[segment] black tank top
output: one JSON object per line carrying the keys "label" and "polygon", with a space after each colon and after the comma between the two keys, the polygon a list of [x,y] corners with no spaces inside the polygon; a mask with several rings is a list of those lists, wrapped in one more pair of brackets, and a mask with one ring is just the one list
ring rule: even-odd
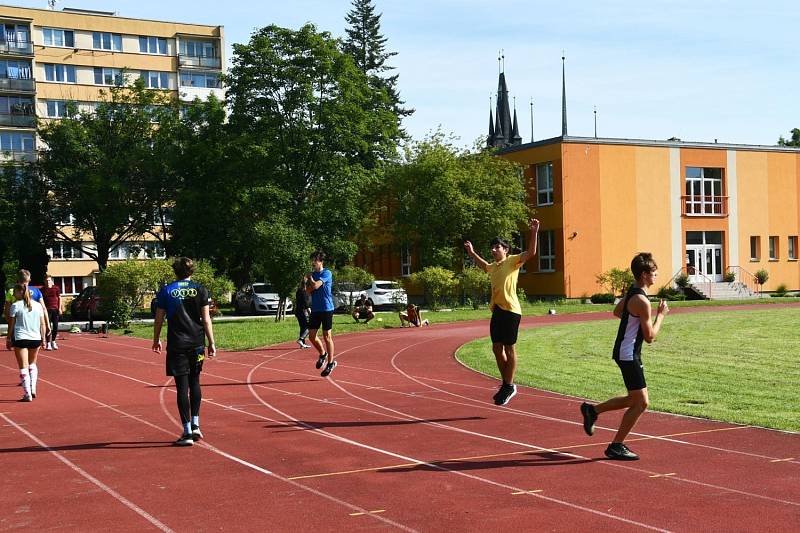
{"label": "black tank top", "polygon": [[627,307],[629,301],[632,296],[637,295],[647,296],[646,292],[641,288],[631,287],[627,293],[624,301],[621,319],[616,338],[613,353],[613,359],[619,361],[632,361],[641,359],[641,348],[644,337],[641,326],[640,317],[630,314]]}

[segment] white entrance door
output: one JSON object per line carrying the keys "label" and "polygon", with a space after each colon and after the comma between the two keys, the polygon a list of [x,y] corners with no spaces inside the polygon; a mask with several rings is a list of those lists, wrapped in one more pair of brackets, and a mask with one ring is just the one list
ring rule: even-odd
{"label": "white entrance door", "polygon": [[703,245],[687,245],[686,255],[687,257],[687,273],[692,283],[699,283],[711,281],[717,282],[723,280],[722,261],[722,245],[714,244],[705,244]]}

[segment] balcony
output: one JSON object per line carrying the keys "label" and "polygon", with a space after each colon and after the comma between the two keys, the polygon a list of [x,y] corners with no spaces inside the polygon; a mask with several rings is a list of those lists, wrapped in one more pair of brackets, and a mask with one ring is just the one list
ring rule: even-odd
{"label": "balcony", "polygon": [[0,78],[0,91],[10,91],[22,93],[36,93],[36,83],[34,79],[14,78]]}
{"label": "balcony", "polygon": [[4,39],[0,41],[0,55],[29,56],[34,56],[34,46],[33,42],[9,41]]}
{"label": "balcony", "polygon": [[36,123],[36,116],[29,114],[8,114],[0,113],[0,126],[22,127],[27,128],[35,127]]}
{"label": "balcony", "polygon": [[178,62],[180,67],[200,68],[221,69],[221,59],[217,57],[194,56],[188,55],[178,55]]}
{"label": "balcony", "polygon": [[0,151],[0,161],[10,161],[31,162],[36,160],[38,156],[37,151]]}
{"label": "balcony", "polygon": [[682,216],[691,217],[728,217],[728,196],[722,196],[689,195],[691,196],[681,196]]}

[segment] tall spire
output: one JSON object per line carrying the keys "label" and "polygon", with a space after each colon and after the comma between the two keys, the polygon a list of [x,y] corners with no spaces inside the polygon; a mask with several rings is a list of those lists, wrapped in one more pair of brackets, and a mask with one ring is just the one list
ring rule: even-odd
{"label": "tall spire", "polygon": [[530,112],[531,134],[531,142],[534,142],[534,109],[533,98],[531,98],[530,101]]}
{"label": "tall spire", "polygon": [[490,127],[490,136],[486,143],[488,147],[503,148],[513,144],[518,144],[522,141],[514,142],[515,136],[518,137],[518,128],[515,128],[509,103],[509,94],[504,71],[504,55],[501,49],[498,55],[498,68],[499,72],[495,111],[494,116],[494,128]]}
{"label": "tall spire", "polygon": [[489,100],[489,132],[487,140],[487,146],[491,146],[492,141],[495,134],[494,123],[492,112],[492,99],[490,95]]}
{"label": "tall spire", "polygon": [[516,96],[513,99],[514,104],[513,105],[514,109],[513,114],[513,119],[511,135],[510,140],[512,145],[517,145],[521,144],[522,138],[519,133],[519,129],[518,124],[516,106]]}
{"label": "tall spire", "polygon": [[565,56],[562,50],[562,136],[566,137],[568,135],[567,130],[567,114],[566,97],[565,74]]}

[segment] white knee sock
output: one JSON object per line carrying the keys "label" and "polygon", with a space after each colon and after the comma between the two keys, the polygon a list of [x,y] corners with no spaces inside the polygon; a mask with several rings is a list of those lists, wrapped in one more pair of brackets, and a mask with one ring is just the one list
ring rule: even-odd
{"label": "white knee sock", "polygon": [[22,381],[23,385],[24,395],[31,395],[31,384],[29,372],[28,368],[24,368],[20,370],[20,377]]}
{"label": "white knee sock", "polygon": [[34,363],[29,365],[30,385],[30,389],[33,394],[36,394],[37,389],[38,375],[38,365]]}

